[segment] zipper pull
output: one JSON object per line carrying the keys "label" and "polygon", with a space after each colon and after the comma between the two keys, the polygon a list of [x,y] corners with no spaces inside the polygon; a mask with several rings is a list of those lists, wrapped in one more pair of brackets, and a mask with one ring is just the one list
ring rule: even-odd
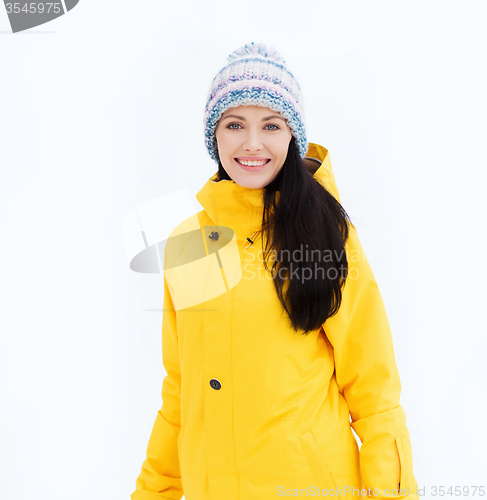
{"label": "zipper pull", "polygon": [[251,236],[246,238],[248,239],[244,240],[243,245],[244,249],[248,249],[254,242],[253,237],[254,239],[255,235],[260,231],[255,231]]}

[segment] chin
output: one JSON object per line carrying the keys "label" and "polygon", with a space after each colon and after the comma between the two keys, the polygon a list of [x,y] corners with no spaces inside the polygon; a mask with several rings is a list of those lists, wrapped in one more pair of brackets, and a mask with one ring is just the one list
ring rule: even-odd
{"label": "chin", "polygon": [[247,178],[243,177],[245,178],[240,178],[234,179],[236,183],[243,187],[253,189],[260,189],[267,185],[270,182],[266,179],[260,179],[252,178],[254,179]]}

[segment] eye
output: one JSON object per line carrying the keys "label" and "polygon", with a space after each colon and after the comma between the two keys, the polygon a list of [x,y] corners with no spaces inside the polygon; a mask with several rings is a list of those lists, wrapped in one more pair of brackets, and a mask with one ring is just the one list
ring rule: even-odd
{"label": "eye", "polygon": [[[268,124],[266,125],[267,130],[272,131],[278,130],[281,128],[274,124]],[[240,128],[240,124],[236,123],[232,123],[227,126],[227,128],[231,130],[237,130]],[[268,129],[267,127],[273,127],[275,128]]]}

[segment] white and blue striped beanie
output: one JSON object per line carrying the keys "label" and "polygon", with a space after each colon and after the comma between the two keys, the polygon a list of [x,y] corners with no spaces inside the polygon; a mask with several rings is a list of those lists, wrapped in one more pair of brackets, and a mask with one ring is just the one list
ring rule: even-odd
{"label": "white and blue striped beanie", "polygon": [[205,135],[205,144],[212,159],[219,162],[215,139],[215,129],[222,114],[229,108],[245,105],[257,105],[267,107],[280,113],[286,120],[296,140],[300,156],[305,157],[308,147],[304,121],[304,107],[300,87],[293,75],[285,66],[285,61],[274,48],[261,43],[256,44],[252,42],[236,50],[227,57],[229,63],[219,71],[213,80],[209,91],[204,115]]}

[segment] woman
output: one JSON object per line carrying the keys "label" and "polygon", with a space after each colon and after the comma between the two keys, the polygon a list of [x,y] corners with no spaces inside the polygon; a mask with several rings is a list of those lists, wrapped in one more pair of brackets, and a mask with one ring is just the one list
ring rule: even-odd
{"label": "woman", "polygon": [[[167,372],[162,389],[163,406],[157,415],[142,468],[131,500],[192,500],[265,500],[281,496],[339,496],[357,498],[417,497],[417,484],[413,474],[411,445],[404,409],[399,405],[400,381],[395,361],[389,323],[378,287],[353,225],[340,203],[327,149],[307,141],[303,117],[303,105],[299,85],[275,49],[251,43],[235,51],[212,82],[205,113],[205,141],[210,155],[218,164],[218,170],[196,195],[204,209],[175,228],[166,246],[163,328],[163,361]],[[352,427],[362,441],[360,451]]]}

